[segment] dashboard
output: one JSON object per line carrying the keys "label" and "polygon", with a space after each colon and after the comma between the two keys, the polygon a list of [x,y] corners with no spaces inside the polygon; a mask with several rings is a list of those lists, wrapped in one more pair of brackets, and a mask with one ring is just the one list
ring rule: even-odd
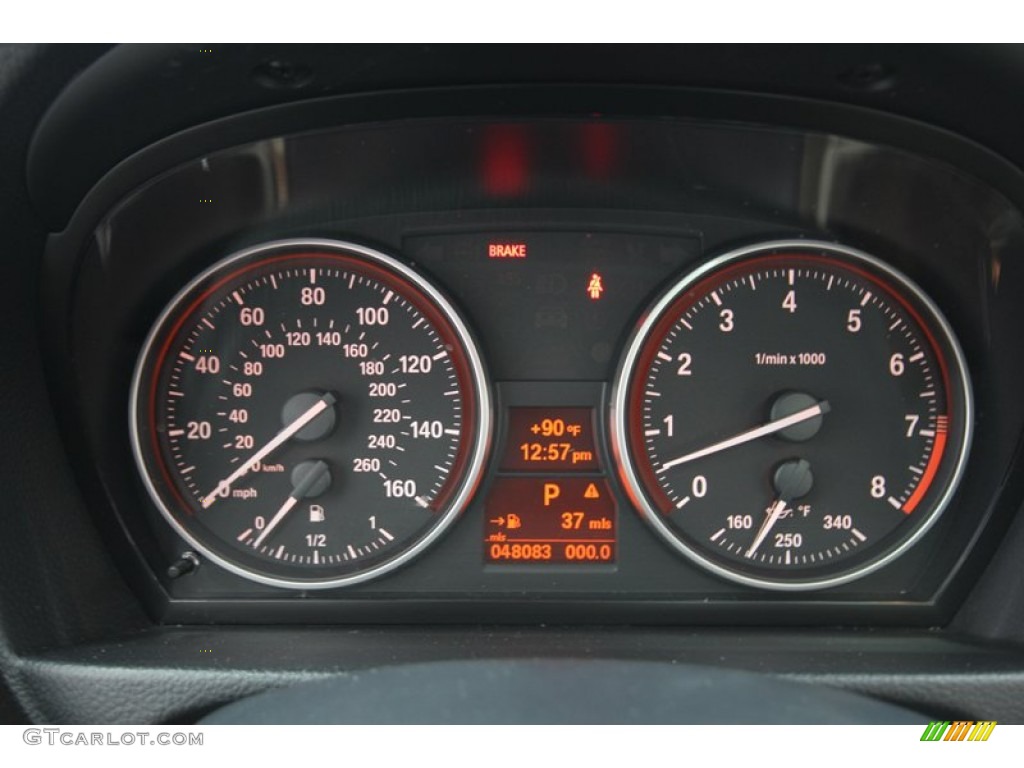
{"label": "dashboard", "polygon": [[[1019,719],[1021,501],[1023,228],[1020,163],[939,124],[832,98],[720,88],[529,78],[336,93],[329,81],[346,49],[290,49],[288,66],[260,47],[228,49],[217,64],[187,46],[60,51],[90,63],[32,125],[25,183],[45,238],[23,256],[41,290],[19,299],[37,321],[38,378],[12,381],[7,397],[31,390],[51,442],[8,446],[25,454],[11,469],[16,508],[41,510],[4,544],[40,599],[3,614],[13,650],[4,667],[14,709],[40,720],[81,720],[98,696],[110,721],[188,719],[248,692],[384,664],[443,659],[600,657],[701,662],[850,688],[941,715]],[[887,70],[867,69],[853,93],[899,92]],[[146,84],[160,77],[177,111],[150,103]],[[219,81],[244,70],[248,87],[232,102]],[[149,121],[128,119],[114,105],[132,95]],[[124,118],[123,130],[96,134],[98,113]],[[149,686],[179,676],[155,702],[139,704]],[[208,75],[211,82],[190,100],[173,94]],[[39,508],[29,499],[46,491],[65,500]],[[100,673],[117,682],[109,695],[94,687]],[[651,61],[684,53],[655,47]],[[290,648],[272,660],[259,649]]]}
{"label": "dashboard", "polygon": [[[252,602],[287,602],[292,615],[344,618],[352,601],[394,613],[387,599],[442,598],[499,618],[509,602],[541,618],[545,600],[574,604],[582,617],[594,600],[641,610],[649,600],[675,603],[668,615],[714,610],[787,612],[807,598],[858,617],[928,605],[952,579],[1012,458],[1021,414],[1003,412],[1007,438],[973,415],[972,398],[1010,384],[1013,370],[983,377],[992,358],[1009,358],[1014,337],[980,334],[1013,291],[1014,270],[986,238],[996,222],[1015,223],[1013,210],[995,194],[911,153],[816,133],[704,122],[601,119],[431,120],[314,131],[221,150],[170,170],[116,202],[86,241],[52,254],[54,268],[75,276],[56,315],[64,315],[69,415],[80,420],[86,471],[97,470],[107,506],[167,595],[167,618],[189,620],[189,609],[273,618]],[[940,216],[950,199],[962,201],[957,221]]]}

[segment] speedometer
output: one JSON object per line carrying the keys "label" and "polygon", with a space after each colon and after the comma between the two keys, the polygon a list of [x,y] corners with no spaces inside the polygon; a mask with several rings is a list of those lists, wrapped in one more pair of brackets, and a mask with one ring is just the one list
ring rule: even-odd
{"label": "speedometer", "polygon": [[288,240],[263,244],[228,257],[199,276],[172,300],[150,332],[135,370],[131,402],[131,431],[135,457],[150,496],[169,523],[192,545],[225,568],[252,580],[283,587],[326,588],[367,580],[389,571],[420,553],[448,527],[466,505],[480,477],[489,441],[491,410],[488,386],[480,356],[465,323],[440,292],[414,271],[389,256],[361,246],[330,240]]}
{"label": "speedometer", "polygon": [[951,499],[964,468],[971,435],[971,393],[963,355],[950,326],[934,304],[907,277],[865,253],[833,244],[800,241],[762,244],[726,254],[676,283],[657,301],[632,337],[617,377],[612,425],[625,487],[654,529],[674,548],[716,574],[751,586],[792,590],[828,587],[861,577],[898,557],[934,524]]}

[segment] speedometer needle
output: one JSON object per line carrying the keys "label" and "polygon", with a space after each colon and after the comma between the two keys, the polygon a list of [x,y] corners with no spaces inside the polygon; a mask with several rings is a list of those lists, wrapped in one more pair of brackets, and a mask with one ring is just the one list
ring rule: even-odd
{"label": "speedometer needle", "polygon": [[656,472],[660,474],[673,467],[693,461],[719,452],[784,430],[792,426],[827,413],[830,409],[829,403],[823,400],[815,405],[796,412],[791,415],[772,421],[747,431],[738,434],[714,444],[664,463]]}
{"label": "speedometer needle", "polygon": [[225,494],[237,480],[244,476],[259,462],[302,429],[320,414],[336,402],[336,398],[331,393],[325,393],[322,397],[284,428],[262,448],[251,457],[240,465],[235,471],[224,480],[220,482],[214,490],[201,500],[201,504],[204,509],[209,508],[216,500],[219,494]]}

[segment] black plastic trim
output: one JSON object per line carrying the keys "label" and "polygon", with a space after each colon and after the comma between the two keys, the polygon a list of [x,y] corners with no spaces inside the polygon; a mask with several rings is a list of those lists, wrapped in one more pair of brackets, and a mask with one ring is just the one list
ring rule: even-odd
{"label": "black plastic trim", "polygon": [[19,663],[16,689],[32,721],[40,723],[136,723],[191,722],[229,701],[274,687],[401,664],[448,660],[529,659],[607,659],[660,661],[745,670],[867,694],[944,719],[990,719],[1005,723],[1024,722],[1024,655],[1019,651],[921,632],[861,631],[695,631],[624,627],[496,629],[492,627],[448,628],[391,627],[353,630],[261,628],[162,628],[114,643],[86,646],[23,658]]}
{"label": "black plastic trim", "polygon": [[[636,97],[630,113],[730,117],[722,108],[723,91],[744,92],[751,98],[738,119],[819,128],[811,120],[829,103],[889,112],[940,126],[987,145],[1019,165],[1024,165],[1024,149],[1019,142],[1024,116],[1012,106],[1018,103],[1017,78],[1024,78],[1024,54],[1019,46],[769,45],[513,45],[265,45],[184,45],[132,45],[115,47],[79,76],[53,104],[40,125],[29,154],[28,177],[32,196],[52,230],[61,230],[86,191],[119,161],[172,133],[238,113],[327,96],[379,92],[387,103],[398,91],[449,86],[570,84],[546,109],[549,113],[606,113],[601,92],[627,87]],[[488,106],[467,89],[462,108],[476,114],[514,114],[523,107],[512,88]],[[692,89],[682,110],[671,102],[653,110],[643,92],[680,93],[679,86]],[[414,113],[376,106],[376,119],[403,118]],[[439,104],[434,114],[467,114]],[[255,135],[238,133],[231,143],[250,141]],[[354,122],[366,117],[335,115],[337,121]],[[80,153],[82,136],[89,136],[89,153]],[[852,125],[849,132],[862,134],[861,126]]]}

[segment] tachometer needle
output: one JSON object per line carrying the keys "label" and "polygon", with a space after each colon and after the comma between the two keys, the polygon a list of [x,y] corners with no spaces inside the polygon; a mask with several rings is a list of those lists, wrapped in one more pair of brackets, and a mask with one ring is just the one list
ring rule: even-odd
{"label": "tachometer needle", "polygon": [[219,483],[213,491],[201,499],[201,504],[204,509],[209,508],[217,499],[220,494],[225,494],[237,480],[246,475],[256,463],[260,462],[281,445],[288,440],[319,415],[336,402],[336,398],[330,393],[325,393],[322,397],[284,428],[263,447],[247,460],[242,463],[235,471],[224,480]]}
{"label": "tachometer needle", "polygon": [[328,468],[327,463],[318,460],[309,470],[294,488],[292,492],[252,544],[254,548],[260,547],[269,534],[273,531],[292,509],[313,487]]}
{"label": "tachometer needle", "polygon": [[659,474],[669,469],[772,434],[782,431],[792,426],[827,413],[830,409],[829,403],[823,400],[815,405],[804,409],[785,417],[775,420],[698,450],[664,463],[655,471]]}

